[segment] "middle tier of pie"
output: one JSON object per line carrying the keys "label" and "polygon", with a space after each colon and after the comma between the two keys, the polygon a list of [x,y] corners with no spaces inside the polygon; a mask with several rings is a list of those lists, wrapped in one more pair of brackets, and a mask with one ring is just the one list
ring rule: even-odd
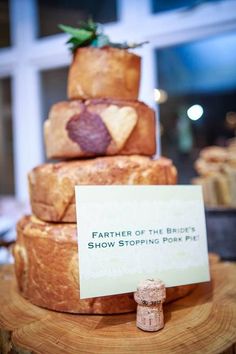
{"label": "middle tier of pie", "polygon": [[103,157],[92,159],[68,161],[70,162],[49,163],[37,166],[29,174],[29,181],[31,205],[33,213],[39,218],[46,221],[59,222],[76,222],[75,200],[74,189],[75,185],[161,185],[176,184],[177,172],[171,160],[164,158],[153,160],[148,157],[134,155],[130,156],[125,156]]}
{"label": "middle tier of pie", "polygon": [[155,154],[156,148],[156,139],[155,114],[153,110],[144,103],[137,101],[129,101],[113,99],[92,99],[85,101],[68,101],[60,102],[52,106],[44,127],[46,151],[48,158],[61,159],[102,156],[109,155],[128,155],[137,154],[151,156]]}

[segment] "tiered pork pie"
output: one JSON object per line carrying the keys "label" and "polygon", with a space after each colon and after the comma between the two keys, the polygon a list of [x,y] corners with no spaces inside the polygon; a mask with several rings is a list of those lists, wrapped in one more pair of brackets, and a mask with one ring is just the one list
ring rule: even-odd
{"label": "tiered pork pie", "polygon": [[[48,158],[63,160],[56,163],[48,163],[35,167],[29,174],[29,183],[30,197],[33,215],[23,217],[19,222],[17,228],[18,237],[14,250],[16,278],[22,295],[36,305],[55,310],[76,313],[99,314],[112,314],[134,311],[136,307],[132,294],[125,294],[80,300],[80,294],[76,224],[74,186],[81,184],[105,185],[116,184],[176,184],[176,170],[171,161],[165,158],[155,159],[150,158],[156,151],[154,111],[145,104],[137,100],[138,98],[140,75],[140,57],[123,49],[109,47],[95,48],[89,46],[76,49],[69,72],[68,85],[68,94],[70,101],[60,102],[52,106],[44,126],[46,150]],[[185,286],[167,289],[167,300],[173,300],[188,293],[192,286]]]}

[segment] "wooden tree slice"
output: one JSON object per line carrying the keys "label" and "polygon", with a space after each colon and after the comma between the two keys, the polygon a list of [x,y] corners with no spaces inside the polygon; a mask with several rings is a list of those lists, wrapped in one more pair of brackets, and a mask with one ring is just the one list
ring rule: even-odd
{"label": "wooden tree slice", "polygon": [[234,353],[236,340],[236,265],[232,263],[219,263],[215,257],[211,263],[212,282],[202,283],[188,296],[165,306],[164,310],[165,318],[165,326],[163,330],[154,333],[144,332],[136,328],[135,322],[136,314],[129,314],[108,316],[62,314],[37,307],[28,302],[18,293],[12,267],[3,267],[0,272],[0,326],[1,330],[0,345],[0,352],[4,354],[16,353],[27,354],[35,353],[44,354],[119,353],[125,354],[132,353],[154,354],[159,353]]}

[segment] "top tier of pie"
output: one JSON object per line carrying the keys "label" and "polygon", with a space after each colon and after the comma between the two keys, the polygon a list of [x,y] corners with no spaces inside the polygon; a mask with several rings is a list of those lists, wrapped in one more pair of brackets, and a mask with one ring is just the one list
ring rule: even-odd
{"label": "top tier of pie", "polygon": [[84,100],[94,98],[113,98],[123,100],[137,100],[139,92],[140,74],[141,58],[138,56],[124,49],[120,49],[109,47],[98,48],[92,47],[83,47],[76,50],[74,54],[73,60],[69,70],[68,83],[68,99],[80,99]]}

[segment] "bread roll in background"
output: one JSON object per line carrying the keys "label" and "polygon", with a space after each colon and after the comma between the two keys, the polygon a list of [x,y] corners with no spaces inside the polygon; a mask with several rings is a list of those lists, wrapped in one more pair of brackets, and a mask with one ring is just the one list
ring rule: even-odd
{"label": "bread roll in background", "polygon": [[236,208],[236,158],[235,139],[231,139],[229,142],[228,147],[210,146],[203,148],[200,152],[199,157],[194,164],[195,169],[200,176],[196,178],[192,179],[192,183],[201,185],[203,189],[204,202],[206,206],[216,208],[220,207],[229,208]]}

